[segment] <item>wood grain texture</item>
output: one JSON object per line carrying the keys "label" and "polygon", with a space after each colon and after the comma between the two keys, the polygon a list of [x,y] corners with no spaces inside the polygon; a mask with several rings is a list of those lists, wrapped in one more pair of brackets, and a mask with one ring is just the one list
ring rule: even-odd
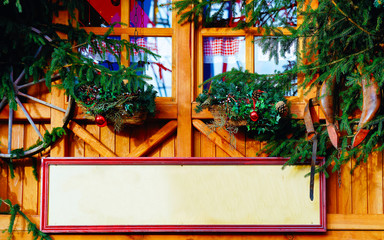
{"label": "wood grain texture", "polygon": [[[13,204],[17,204],[22,205],[23,193],[23,186],[24,168],[24,164],[20,160],[14,163],[14,172],[15,176],[13,179],[11,176],[10,171],[8,171],[8,188],[7,192],[8,198],[12,203]],[[13,124],[12,133],[12,149],[23,148],[24,146],[24,124]]]}
{"label": "wood grain texture", "polygon": [[[25,165],[24,167],[23,190],[23,197],[22,206],[23,211],[27,214],[37,214],[38,210],[38,183],[34,176],[33,171],[32,163],[33,159],[28,158],[23,161]],[[33,134],[35,129],[29,124],[25,126],[25,146],[31,146],[37,142],[38,138],[37,134]]]}
{"label": "wood grain texture", "polygon": [[191,61],[192,57],[191,42],[191,34],[192,30],[190,22],[182,25],[178,24],[175,27],[175,39],[177,47],[176,50],[176,81],[177,107],[177,146],[176,157],[188,157],[192,156],[192,125],[191,121],[192,117],[192,108],[191,104],[192,100],[192,76]]}
{"label": "wood grain texture", "polygon": [[383,214],[383,165],[382,160],[383,152],[373,152],[367,163],[368,175],[368,214]]}
{"label": "wood grain texture", "polygon": [[[352,213],[357,214],[366,214],[368,211],[368,187],[367,164],[361,164],[355,168],[352,175]],[[351,165],[355,165],[355,161],[353,160]]]}
{"label": "wood grain texture", "polygon": [[337,196],[338,180],[338,176],[337,172],[332,173],[332,170],[333,166],[331,166],[331,167],[327,169],[329,176],[327,179],[327,190],[326,194],[327,200],[326,198],[327,204],[327,213],[331,213],[333,214],[337,213]]}
{"label": "wood grain texture", "polygon": [[109,126],[101,127],[100,130],[100,142],[112,152],[113,152],[113,155],[117,156],[115,153],[115,133],[114,129],[112,125],[107,125]]}
{"label": "wood grain texture", "polygon": [[[72,132],[71,132],[68,138],[69,138],[70,145],[69,148],[69,155],[75,157],[84,157],[85,155],[85,142],[80,138]],[[83,127],[84,129],[84,126],[80,126]]]}
{"label": "wood grain texture", "polygon": [[[71,121],[68,128],[86,143],[88,144],[87,146],[91,147],[93,150],[102,156],[107,157],[117,157],[117,155],[110,149],[101,142],[98,139],[99,136],[95,136],[86,129],[92,130],[91,129],[98,133],[99,133],[99,127],[94,125],[93,127],[87,126],[87,129],[82,128],[80,125],[73,121]],[[95,155],[95,153],[90,153],[91,155]]]}
{"label": "wood grain texture", "polygon": [[172,120],[165,125],[159,130],[154,134],[138,146],[132,151],[130,152],[128,156],[131,157],[139,157],[144,155],[168,137],[173,134],[173,133],[176,129],[178,124],[176,120]]}
{"label": "wood grain texture", "polygon": [[130,149],[130,141],[131,129],[129,128],[127,128],[122,131],[118,132],[117,131],[115,138],[116,138],[116,142],[115,153],[119,156],[123,157],[128,156]]}
{"label": "wood grain texture", "polygon": [[233,157],[244,157],[244,155],[238,151],[233,147],[223,138],[218,134],[217,133],[212,131],[205,123],[200,120],[193,120],[193,126],[197,129],[219,147],[226,153],[230,156]]}
{"label": "wood grain texture", "polygon": [[[5,199],[9,198],[8,197],[8,166],[4,161],[0,160],[0,198]],[[0,127],[0,150],[3,154],[7,152],[7,146],[4,144],[8,142],[8,125],[6,124],[1,124]],[[3,204],[0,207],[0,213],[5,212],[9,210],[7,206]]]}
{"label": "wood grain texture", "polygon": [[352,177],[350,173],[351,169],[351,161],[341,167],[340,174],[341,185],[337,189],[337,213],[342,214],[351,214],[352,212],[352,181],[351,179]]}

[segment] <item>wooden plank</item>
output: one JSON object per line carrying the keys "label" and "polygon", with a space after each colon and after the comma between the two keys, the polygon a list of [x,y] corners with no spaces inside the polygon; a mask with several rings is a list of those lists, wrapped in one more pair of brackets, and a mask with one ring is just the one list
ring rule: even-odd
{"label": "wooden plank", "polygon": [[[352,213],[357,214],[366,214],[368,211],[368,183],[367,168],[367,164],[361,163],[359,166],[354,169],[352,176]],[[352,160],[352,164],[355,165],[355,160]]]}
{"label": "wooden plank", "polygon": [[[64,136],[55,143],[54,147],[51,148],[50,155],[53,157],[64,157],[66,153],[67,147],[67,145],[66,136]],[[53,86],[52,89],[51,96],[52,98],[51,103],[56,106],[59,107],[64,108],[65,106],[65,98],[64,91],[59,89],[58,88]],[[51,125],[52,129],[56,127],[62,127],[63,123],[64,113],[55,109],[51,108]]]}
{"label": "wooden plank", "polygon": [[192,109],[191,105],[192,99],[192,71],[191,67],[192,63],[192,59],[191,40],[191,24],[187,23],[182,25],[178,24],[175,27],[175,39],[177,48],[175,52],[176,56],[175,66],[176,72],[177,101],[178,105],[177,114],[177,146],[176,157],[188,157],[192,156],[192,126],[191,122],[192,116]]}
{"label": "wooden plank", "polygon": [[[53,86],[60,83],[53,82],[51,90],[51,104],[52,104],[58,107],[65,108],[65,99],[64,90],[59,89]],[[65,137],[63,137],[55,143],[54,147],[51,148],[50,155],[53,157],[65,157],[68,145]],[[51,111],[51,125],[52,129],[56,127],[62,127],[63,123],[64,113],[52,108]],[[52,22],[62,24],[68,24],[69,15],[68,11],[59,11],[57,15],[53,16]],[[65,34],[58,32],[58,36],[63,39],[66,39],[67,37]]]}
{"label": "wooden plank", "polygon": [[[327,214],[327,226],[328,232],[333,230],[342,231],[350,231],[354,230],[367,231],[384,231],[384,215],[380,214]],[[8,228],[10,215],[0,215],[0,232],[3,230]],[[16,221],[15,230],[26,231],[27,227],[24,220],[18,216]],[[39,215],[27,215],[38,227],[40,223]]]}
{"label": "wooden plank", "polygon": [[[156,122],[151,122],[151,124],[149,124],[146,130],[147,130],[147,136],[151,137],[153,135],[160,129],[160,125],[159,125],[158,121]],[[160,157],[160,149],[162,148],[162,144],[161,143],[159,144],[146,154],[146,156],[151,157]]]}
{"label": "wooden plank", "polygon": [[[77,136],[72,132],[71,132],[69,137],[70,141],[69,152],[69,156],[78,157],[84,157],[85,155],[85,143],[82,139]],[[83,126],[82,126],[83,128],[85,127]]]}
{"label": "wooden plank", "polygon": [[256,157],[257,154],[260,149],[260,142],[253,139],[251,136],[247,135],[246,136],[246,157]]}
{"label": "wooden plank", "polygon": [[[0,198],[5,199],[9,198],[8,197],[8,166],[1,158],[0,160]],[[7,152],[8,136],[8,125],[6,124],[0,124],[0,152],[5,153]],[[5,212],[9,210],[7,206],[1,204],[0,209],[0,213]]]}
{"label": "wooden plank", "polygon": [[[38,183],[33,173],[32,160],[29,158],[23,161],[24,167],[23,190],[23,195],[22,206],[23,212],[27,214],[37,214],[38,208]],[[34,130],[32,125],[25,125],[25,145],[28,146],[35,144],[38,139],[37,134],[33,134]]]}
{"label": "wooden plank", "polygon": [[327,213],[337,214],[337,196],[338,180],[338,176],[337,172],[332,173],[332,170],[333,166],[332,166],[327,169],[329,176],[327,179],[327,195],[326,193],[327,201]]}
{"label": "wooden plank", "polygon": [[[99,141],[100,135],[100,128],[94,124],[88,124],[90,125],[85,125],[85,130],[94,137],[96,141]],[[85,143],[84,153],[85,157],[99,157],[100,155],[90,144],[84,141]]]}
{"label": "wooden plank", "polygon": [[[230,134],[226,131],[224,129],[220,128],[221,129],[216,129],[216,131],[215,131],[221,138],[226,140],[229,143],[232,148],[236,149],[236,147],[235,140],[232,140],[233,142],[231,143],[231,138]],[[226,152],[216,145],[215,144],[215,149],[216,153],[215,157],[231,157]],[[234,139],[234,136],[233,137]]]}
{"label": "wooden plank", "polygon": [[197,129],[193,129],[193,157],[201,157],[201,134]]}
{"label": "wooden plank", "polygon": [[200,149],[201,153],[201,157],[216,157],[216,146],[214,142],[212,141],[205,135],[200,132],[199,132],[201,136],[200,142],[201,144]]}
{"label": "wooden plank", "polygon": [[212,132],[210,128],[203,122],[200,120],[193,120],[193,126],[206,136],[213,142],[228,154],[232,157],[244,157],[244,155],[232,147],[231,146],[228,142],[215,132]]}
{"label": "wooden plank", "polygon": [[[285,240],[289,239],[306,240],[322,239],[335,240],[358,240],[365,239],[374,240],[383,239],[383,233],[379,231],[351,231],[347,232],[331,231],[326,234],[317,234],[319,235],[301,233],[285,234],[277,234],[271,235],[264,233],[253,235],[248,235],[244,234],[240,235],[219,235],[218,237],[222,240],[245,240],[243,239],[252,240],[256,239],[259,240]],[[156,235],[133,235],[113,234],[115,235],[105,234],[91,235],[77,234],[63,235],[57,234],[55,235],[51,235],[52,239],[57,240],[106,240],[104,239],[113,240],[168,240],[211,240],[217,238],[210,235],[175,235],[171,234],[165,235],[166,234]],[[32,235],[25,232],[15,232],[14,239],[17,240],[32,240]],[[0,239],[7,239],[7,233],[0,233]]]}
{"label": "wooden plank", "polygon": [[174,157],[175,155],[175,136],[171,136],[163,142],[162,147],[160,151],[160,157]]}
{"label": "wooden plank", "polygon": [[340,181],[341,179],[340,187],[337,188],[337,213],[342,214],[351,214],[352,212],[352,202],[351,175],[350,173],[351,169],[351,161],[342,166],[340,172]]}
{"label": "wooden plank", "polygon": [[383,167],[382,158],[383,152],[373,152],[369,158],[367,163],[368,173],[368,214],[383,214]]}
{"label": "wooden plank", "polygon": [[[18,215],[17,215],[15,220],[14,229],[14,230],[19,231],[26,231],[28,230],[27,226],[27,222],[23,218]],[[9,214],[7,215],[0,215],[0,233],[4,230],[8,229],[10,219],[10,215]],[[36,224],[38,228],[40,225],[40,219],[39,215],[28,215],[28,218],[35,224]],[[6,239],[4,238],[0,238],[1,239]]]}
{"label": "wooden plank", "polygon": [[[34,103],[23,103],[23,105],[30,115],[32,119],[45,120],[45,121],[50,120],[51,115],[50,108],[46,106],[40,104]],[[14,112],[14,120],[23,120],[27,121],[27,119],[25,115],[22,110],[19,107],[18,110]],[[9,117],[9,107],[7,104],[0,113],[0,120],[7,120]]]}
{"label": "wooden plank", "polygon": [[128,156],[131,157],[139,157],[144,155],[149,152],[152,148],[156,146],[172,134],[176,130],[178,123],[176,120],[171,120],[173,121],[170,121],[154,134],[137,147],[131,152],[130,152]]}
{"label": "wooden plank", "polygon": [[115,156],[117,156],[115,153],[115,133],[113,125],[107,125],[109,126],[101,127],[100,130],[100,142],[111,151],[112,151]]}
{"label": "wooden plank", "polygon": [[131,130],[132,129],[128,128],[120,132],[117,132],[115,137],[116,139],[115,153],[119,156],[123,157],[128,155],[130,150],[130,142]]}
{"label": "wooden plank", "polygon": [[[291,105],[290,110],[293,115],[293,118],[298,119],[303,119],[303,115],[305,106],[305,103],[300,101],[294,101],[296,102],[291,102]],[[192,118],[195,119],[211,119],[213,118],[211,112],[210,114],[209,110],[205,109],[201,112],[200,113],[196,113],[194,110],[197,104],[195,101],[192,105]],[[324,115],[319,114],[320,119],[325,119],[324,116]],[[314,107],[317,109],[318,109],[318,107]]]}
{"label": "wooden plank", "polygon": [[[24,167],[21,161],[15,161],[14,166],[14,172],[15,176],[16,177],[12,178],[10,172],[8,172],[8,198],[12,203],[13,204],[17,204],[22,205],[23,193],[23,185]],[[24,147],[24,125],[22,124],[13,124],[12,133],[12,149],[15,149]]]}
{"label": "wooden plank", "polygon": [[132,152],[142,144],[146,139],[147,138],[146,133],[146,125],[141,125],[143,126],[139,126],[131,128],[130,145],[130,152]]}
{"label": "wooden plank", "polygon": [[[159,101],[157,98],[156,101],[156,114],[154,118],[155,119],[176,119],[177,117],[177,104],[172,102],[164,102],[161,99],[163,99],[162,97]],[[80,108],[76,108],[76,114],[73,119],[76,120],[88,120],[89,118],[90,117],[85,114],[84,114]]]}
{"label": "wooden plank", "polygon": [[384,215],[380,214],[327,214],[327,228],[334,230],[384,230]]}
{"label": "wooden plank", "polygon": [[102,143],[93,135],[74,121],[70,121],[69,125],[69,129],[86,143],[95,151],[99,154],[104,157],[117,157],[117,155]]}
{"label": "wooden plank", "polygon": [[[52,239],[57,240],[106,240],[104,239],[113,240],[187,240],[210,240],[218,238],[222,240],[255,240],[253,239],[262,240],[285,240],[289,239],[302,240],[314,240],[318,239],[339,240],[358,240],[365,239],[374,240],[383,239],[383,233],[379,231],[353,231],[347,232],[331,231],[326,234],[317,234],[319,235],[301,233],[287,234],[277,234],[271,235],[264,233],[253,235],[248,235],[244,234],[240,235],[219,235],[218,237],[209,235],[175,235],[171,234],[151,235],[129,235],[117,234],[111,235],[109,234],[88,235],[81,234],[59,235],[60,234],[51,235]],[[14,236],[14,240],[32,240],[32,235],[25,232],[17,231]],[[7,239],[7,233],[0,233],[0,239]]]}

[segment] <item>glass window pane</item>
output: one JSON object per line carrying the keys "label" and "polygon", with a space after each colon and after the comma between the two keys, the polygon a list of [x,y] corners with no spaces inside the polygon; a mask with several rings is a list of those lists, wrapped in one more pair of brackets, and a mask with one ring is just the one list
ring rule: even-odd
{"label": "glass window pane", "polygon": [[[84,8],[79,13],[79,21],[82,27],[108,27],[112,24],[116,22],[121,22],[121,7],[120,0],[107,0],[109,1],[101,0],[81,0],[84,1]],[[121,27],[118,23],[115,27]]]}
{"label": "glass window pane", "polygon": [[130,27],[149,28],[171,28],[172,26],[171,0],[130,0]]}
{"label": "glass window pane", "polygon": [[[113,55],[116,54],[120,56],[120,52],[114,48],[112,46],[112,49],[113,53],[109,51],[106,51],[105,56],[100,55],[102,54],[97,53],[97,50],[93,49],[93,47],[89,46],[85,47],[80,47],[79,51],[82,55],[93,60],[96,64],[102,65],[110,69],[111,70],[119,70],[119,66],[118,59]],[[122,39],[118,36],[111,36],[110,39],[114,39],[118,40]],[[102,52],[100,48],[99,47],[99,51]]]}
{"label": "glass window pane", "polygon": [[260,13],[256,22],[255,27],[271,26],[278,27],[293,26],[292,27],[297,25],[297,16],[296,12],[297,8],[296,0],[288,2],[281,2],[275,3],[274,0],[264,1],[255,2],[255,8],[254,8],[256,12]]}
{"label": "glass window pane", "polygon": [[172,97],[172,37],[137,37],[136,39],[132,37],[130,40],[132,43],[136,42],[139,46],[144,47],[157,54],[161,56],[160,58],[156,59],[154,57],[148,56],[145,63],[144,60],[143,54],[135,53],[134,56],[131,56],[131,66],[136,67],[141,69],[142,73],[152,78],[146,82],[150,84],[154,85],[155,89],[158,93],[157,92],[157,96],[162,97]]}
{"label": "glass window pane", "polygon": [[[261,45],[261,37],[254,37],[255,55],[255,72],[259,74],[272,74],[278,71],[280,72],[291,69],[295,65],[297,60],[296,51],[297,44],[292,45],[288,52],[286,52],[285,56],[278,55],[277,61],[275,58],[270,59],[270,51],[263,52],[263,49]],[[287,93],[288,96],[296,95],[297,91],[297,88],[292,89],[290,93]],[[292,85],[296,86],[297,82],[297,77],[294,79],[292,79]],[[280,52],[280,48],[281,48],[280,44],[276,43],[278,48],[272,50]],[[272,42],[274,38],[271,37]]]}
{"label": "glass window pane", "polygon": [[[204,74],[203,79],[204,81],[216,75],[230,70],[233,68],[237,69],[241,68],[245,69],[245,37],[205,37],[203,40],[203,52],[204,56],[203,63],[204,65],[203,70]],[[209,85],[205,84],[204,89],[209,88]]]}
{"label": "glass window pane", "polygon": [[204,15],[203,17],[204,21],[203,23],[204,27],[235,27],[240,20],[245,20],[245,14],[241,12],[243,8],[242,1],[227,1],[222,3],[213,3],[206,7],[204,11]]}

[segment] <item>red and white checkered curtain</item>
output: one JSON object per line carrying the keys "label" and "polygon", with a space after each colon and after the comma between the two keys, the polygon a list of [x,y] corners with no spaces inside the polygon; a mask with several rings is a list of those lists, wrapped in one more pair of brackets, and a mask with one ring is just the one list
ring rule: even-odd
{"label": "red and white checkered curtain", "polygon": [[204,58],[204,62],[207,63],[214,63],[214,57],[217,56],[222,56],[223,58],[223,62],[228,62],[228,58],[231,57],[235,57],[238,55],[239,51],[239,38],[235,37],[218,37],[220,38],[212,37],[206,37],[208,38],[204,38],[203,44]]}
{"label": "red and white checkered curtain", "polygon": [[[158,54],[158,50],[157,43],[155,42],[148,42],[146,38],[142,37],[138,37],[135,42],[139,46],[147,49],[154,53]],[[135,56],[138,55],[138,52],[134,51],[134,54]],[[140,49],[139,53],[143,53],[142,49],[141,51]]]}
{"label": "red and white checkered curtain", "polygon": [[[113,55],[113,53],[117,55],[120,55],[120,51],[113,46],[111,46],[111,50],[107,49],[105,53],[105,58],[104,58],[94,50],[92,46],[88,46],[86,47],[82,47],[78,50],[82,53],[81,54],[96,61],[103,61],[107,60],[111,62],[117,62],[116,58]],[[103,46],[104,48],[106,47],[106,43],[104,42],[101,43],[102,47],[97,42],[97,47],[99,52],[102,53],[102,48]]]}

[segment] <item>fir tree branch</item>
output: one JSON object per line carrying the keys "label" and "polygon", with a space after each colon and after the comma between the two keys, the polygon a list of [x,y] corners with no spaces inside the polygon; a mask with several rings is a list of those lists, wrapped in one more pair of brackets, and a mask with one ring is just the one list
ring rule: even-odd
{"label": "fir tree branch", "polygon": [[340,9],[334,0],[331,0],[332,3],[341,14],[345,16],[348,21],[349,21],[362,31],[369,35],[373,35],[372,34],[363,28],[350,18],[345,12]]}

